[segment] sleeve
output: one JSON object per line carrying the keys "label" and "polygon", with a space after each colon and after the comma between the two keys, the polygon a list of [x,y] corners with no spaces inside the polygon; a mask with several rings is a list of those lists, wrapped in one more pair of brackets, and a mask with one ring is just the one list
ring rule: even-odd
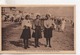
{"label": "sleeve", "polygon": [[30,20],[29,23],[29,27],[32,28],[32,24]]}
{"label": "sleeve", "polygon": [[54,19],[52,22],[52,26],[53,24],[55,29],[56,28],[56,24],[54,23]]}
{"label": "sleeve", "polygon": [[23,30],[24,25],[24,21],[22,21],[21,27]]}
{"label": "sleeve", "polygon": [[52,24],[53,26],[55,24],[53,19]]}
{"label": "sleeve", "polygon": [[33,20],[32,25],[32,29],[35,29],[35,20]]}
{"label": "sleeve", "polygon": [[46,21],[44,21],[44,22],[44,27],[48,28],[47,27]]}
{"label": "sleeve", "polygon": [[43,28],[43,23],[41,19],[40,21],[40,26],[42,30]]}
{"label": "sleeve", "polygon": [[41,27],[42,22],[41,24],[41,20],[39,20],[39,23]]}

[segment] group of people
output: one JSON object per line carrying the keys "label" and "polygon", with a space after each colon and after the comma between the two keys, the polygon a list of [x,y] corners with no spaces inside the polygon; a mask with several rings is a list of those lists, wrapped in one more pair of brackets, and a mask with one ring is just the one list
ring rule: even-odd
{"label": "group of people", "polygon": [[[17,24],[17,22],[21,24],[21,23],[24,19],[26,15],[25,13],[25,15],[21,13],[14,15],[16,14],[9,14],[7,13],[3,15],[2,16],[4,22],[8,21],[9,23],[9,21],[14,22],[16,22]],[[54,26],[55,30],[60,31],[64,31],[65,25],[66,22],[64,17],[50,17],[50,18],[54,24]],[[45,17],[42,17],[41,14],[39,19],[41,20],[41,24],[43,28],[43,23],[45,19]],[[36,18],[37,17],[32,16],[28,14],[30,16],[29,20],[31,20],[31,22],[34,22]],[[73,26],[73,21],[72,24]]]}
{"label": "group of people", "polygon": [[17,15],[12,14],[14,15],[9,14],[11,15],[6,14],[4,15],[3,16],[4,20],[2,21],[10,21],[14,22],[18,23],[16,22],[20,23],[21,26],[23,30],[20,38],[23,39],[24,46],[25,50],[27,48],[29,48],[29,43],[28,45],[29,41],[29,38],[30,40],[32,36],[34,38],[35,48],[40,47],[39,44],[39,39],[43,38],[42,37],[42,32],[44,35],[44,37],[46,41],[46,43],[45,47],[51,47],[51,40],[53,32],[53,30],[55,30],[59,31],[64,32],[65,26],[65,24],[66,22],[64,18],[57,17],[59,18],[55,17],[51,17],[50,14],[46,14],[44,18],[42,18],[40,14],[37,14],[34,20],[34,16],[33,18],[32,16],[33,20],[32,18],[31,20],[31,16],[28,14],[24,16],[21,15],[23,14]]}
{"label": "group of people", "polygon": [[[22,20],[21,25],[22,25],[23,30],[20,38],[23,39],[24,47],[26,49],[26,48],[30,48],[28,43],[29,43],[29,39],[31,39],[32,36],[34,38],[35,48],[36,48],[41,46],[39,46],[39,39],[41,39],[42,38],[42,32],[43,32],[45,40],[46,39],[46,44],[45,44],[45,47],[50,47],[51,48],[51,38],[52,38],[53,30],[56,29],[57,26],[60,31],[60,25],[62,27],[62,30],[64,29],[65,20],[63,18],[61,23],[61,20],[57,20],[55,19],[55,20],[54,19],[50,17],[50,15],[48,14],[45,15],[45,20],[42,20],[40,19],[41,17],[40,15],[36,15],[36,19],[32,20],[30,19],[30,15],[26,15],[25,18]],[[33,30],[32,35],[31,35],[31,30]],[[55,23],[55,22],[58,22],[58,23]],[[58,25],[56,26],[56,24]],[[63,24],[62,23],[63,23]],[[62,24],[62,25],[61,24]]]}

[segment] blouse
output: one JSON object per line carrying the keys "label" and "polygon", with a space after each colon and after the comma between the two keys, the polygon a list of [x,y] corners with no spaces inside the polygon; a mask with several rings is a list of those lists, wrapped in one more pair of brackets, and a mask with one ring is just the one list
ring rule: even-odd
{"label": "blouse", "polygon": [[45,20],[44,23],[44,27],[48,28],[53,27],[51,26],[55,23],[51,20]]}
{"label": "blouse", "polygon": [[32,25],[30,20],[23,20],[22,23],[22,28],[24,28],[24,26],[30,27],[31,29]]}

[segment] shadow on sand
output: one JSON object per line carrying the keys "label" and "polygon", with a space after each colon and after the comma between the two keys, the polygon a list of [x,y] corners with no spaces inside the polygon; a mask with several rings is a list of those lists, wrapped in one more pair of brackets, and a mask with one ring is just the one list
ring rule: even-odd
{"label": "shadow on sand", "polygon": [[[23,46],[23,41],[21,40],[17,40],[19,41],[9,41],[10,43],[18,47],[23,47],[24,45]],[[35,46],[35,42],[30,40],[29,41],[29,46]],[[42,46],[43,45],[44,46],[46,45],[39,42],[39,45]]]}

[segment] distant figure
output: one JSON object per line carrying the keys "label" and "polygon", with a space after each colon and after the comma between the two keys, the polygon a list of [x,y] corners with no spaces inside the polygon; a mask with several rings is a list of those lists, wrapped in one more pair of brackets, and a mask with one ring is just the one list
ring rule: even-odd
{"label": "distant figure", "polygon": [[61,23],[61,27],[62,33],[64,31],[65,27],[65,19],[63,18]]}
{"label": "distant figure", "polygon": [[14,22],[12,21],[14,21],[14,15],[12,13],[10,16],[10,21]]}
{"label": "distant figure", "polygon": [[32,36],[35,40],[35,49],[36,47],[40,47],[39,44],[39,39],[42,38],[41,31],[41,24],[40,15],[37,15],[35,20],[34,23],[35,21],[34,26],[35,26],[34,30],[33,34],[34,33]]}
{"label": "distant figure", "polygon": [[6,15],[5,13],[5,17],[4,21],[8,21],[9,17],[9,16],[8,12]]}
{"label": "distant figure", "polygon": [[22,21],[22,28],[24,28],[22,34],[20,38],[24,39],[23,40],[25,50],[26,48],[30,48],[28,44],[28,42],[31,37],[31,32],[30,28],[32,27],[31,23],[29,19],[29,15],[26,15],[25,19]]}
{"label": "distant figure", "polygon": [[57,30],[60,31],[61,31],[61,19],[59,17],[57,20]]}
{"label": "distant figure", "polygon": [[[52,31],[53,30],[52,26],[53,24],[50,18],[50,15],[48,14],[46,14],[46,20],[44,22],[44,38],[46,38],[46,43],[45,47],[47,47],[47,46],[50,47],[51,47],[51,43]],[[50,46],[48,46],[48,45],[49,45]]]}
{"label": "distant figure", "polygon": [[4,13],[2,16],[2,20],[5,21],[6,15]]}
{"label": "distant figure", "polygon": [[74,23],[71,19],[71,25],[73,29],[74,27]]}

